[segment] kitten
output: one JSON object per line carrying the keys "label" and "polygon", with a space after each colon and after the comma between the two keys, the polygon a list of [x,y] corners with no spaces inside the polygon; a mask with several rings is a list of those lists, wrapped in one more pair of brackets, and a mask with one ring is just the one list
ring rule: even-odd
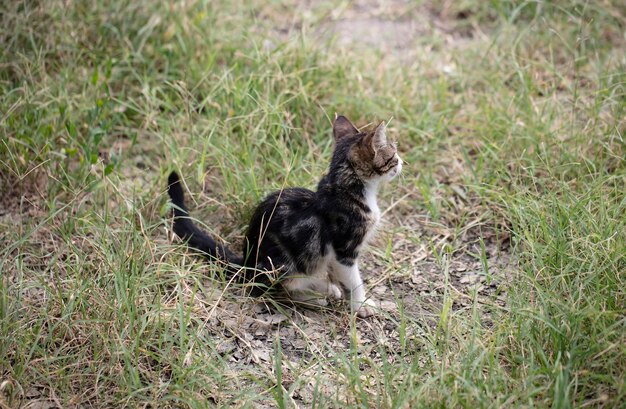
{"label": "kitten", "polygon": [[258,295],[274,284],[270,276],[278,271],[280,285],[294,301],[327,305],[326,297],[342,298],[342,286],[350,298],[352,308],[360,318],[373,315],[372,304],[365,298],[365,290],[358,266],[359,257],[375,230],[381,216],[376,199],[379,183],[391,179],[400,173],[402,164],[395,145],[387,141],[385,124],[381,123],[373,131],[361,132],[345,117],[338,115],[333,124],[335,147],[328,173],[321,179],[315,192],[304,188],[290,188],[272,193],[259,204],[252,217],[245,237],[243,254],[238,256],[225,246],[220,244],[193,224],[184,203],[184,196],[178,175],[174,172],[170,173],[168,193],[174,206],[174,232],[191,247],[227,263],[230,275],[243,273],[243,280],[256,283],[252,295]]}

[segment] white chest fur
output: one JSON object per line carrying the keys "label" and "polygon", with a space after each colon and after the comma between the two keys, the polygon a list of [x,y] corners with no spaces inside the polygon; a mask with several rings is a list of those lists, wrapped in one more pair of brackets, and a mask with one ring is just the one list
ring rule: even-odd
{"label": "white chest fur", "polygon": [[365,200],[366,204],[370,210],[368,217],[370,220],[370,224],[368,230],[364,239],[364,244],[368,242],[373,235],[380,220],[381,214],[380,210],[378,206],[377,202],[378,182],[372,183],[365,188]]}
{"label": "white chest fur", "polygon": [[378,188],[377,184],[372,186],[368,186],[365,191],[365,200],[367,205],[370,210],[372,215],[371,217],[376,220],[376,223],[380,218],[380,210],[377,204],[377,192]]}

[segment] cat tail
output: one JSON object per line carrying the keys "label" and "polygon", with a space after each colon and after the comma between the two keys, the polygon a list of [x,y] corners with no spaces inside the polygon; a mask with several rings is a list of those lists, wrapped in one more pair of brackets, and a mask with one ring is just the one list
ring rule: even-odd
{"label": "cat tail", "polygon": [[189,214],[184,202],[184,193],[180,181],[179,175],[173,171],[168,178],[168,193],[173,205],[174,216],[173,229],[176,235],[186,242],[188,246],[197,250],[209,257],[217,259],[228,264],[227,272],[235,275],[238,270],[237,266],[243,266],[243,258],[238,256],[231,251],[227,246],[219,244],[210,236],[195,225],[189,216]]}

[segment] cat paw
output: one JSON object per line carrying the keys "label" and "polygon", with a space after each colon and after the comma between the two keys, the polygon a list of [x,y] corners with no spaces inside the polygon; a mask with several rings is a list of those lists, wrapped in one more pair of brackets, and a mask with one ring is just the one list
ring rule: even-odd
{"label": "cat paw", "polygon": [[330,283],[328,287],[328,294],[331,298],[335,300],[339,300],[343,298],[343,293],[342,291],[337,285]]}
{"label": "cat paw", "polygon": [[368,299],[359,306],[356,313],[359,318],[367,318],[372,316],[375,315],[376,307],[373,301]]}

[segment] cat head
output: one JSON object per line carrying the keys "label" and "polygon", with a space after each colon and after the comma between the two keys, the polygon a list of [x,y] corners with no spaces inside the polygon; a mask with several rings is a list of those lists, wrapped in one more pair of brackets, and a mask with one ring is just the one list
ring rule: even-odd
{"label": "cat head", "polygon": [[397,152],[396,144],[387,140],[385,123],[381,122],[376,128],[362,133],[344,116],[337,116],[333,124],[333,129],[336,145],[333,161],[336,165],[340,161],[349,164],[351,169],[364,184],[381,181],[391,180],[401,172],[403,162]]}

